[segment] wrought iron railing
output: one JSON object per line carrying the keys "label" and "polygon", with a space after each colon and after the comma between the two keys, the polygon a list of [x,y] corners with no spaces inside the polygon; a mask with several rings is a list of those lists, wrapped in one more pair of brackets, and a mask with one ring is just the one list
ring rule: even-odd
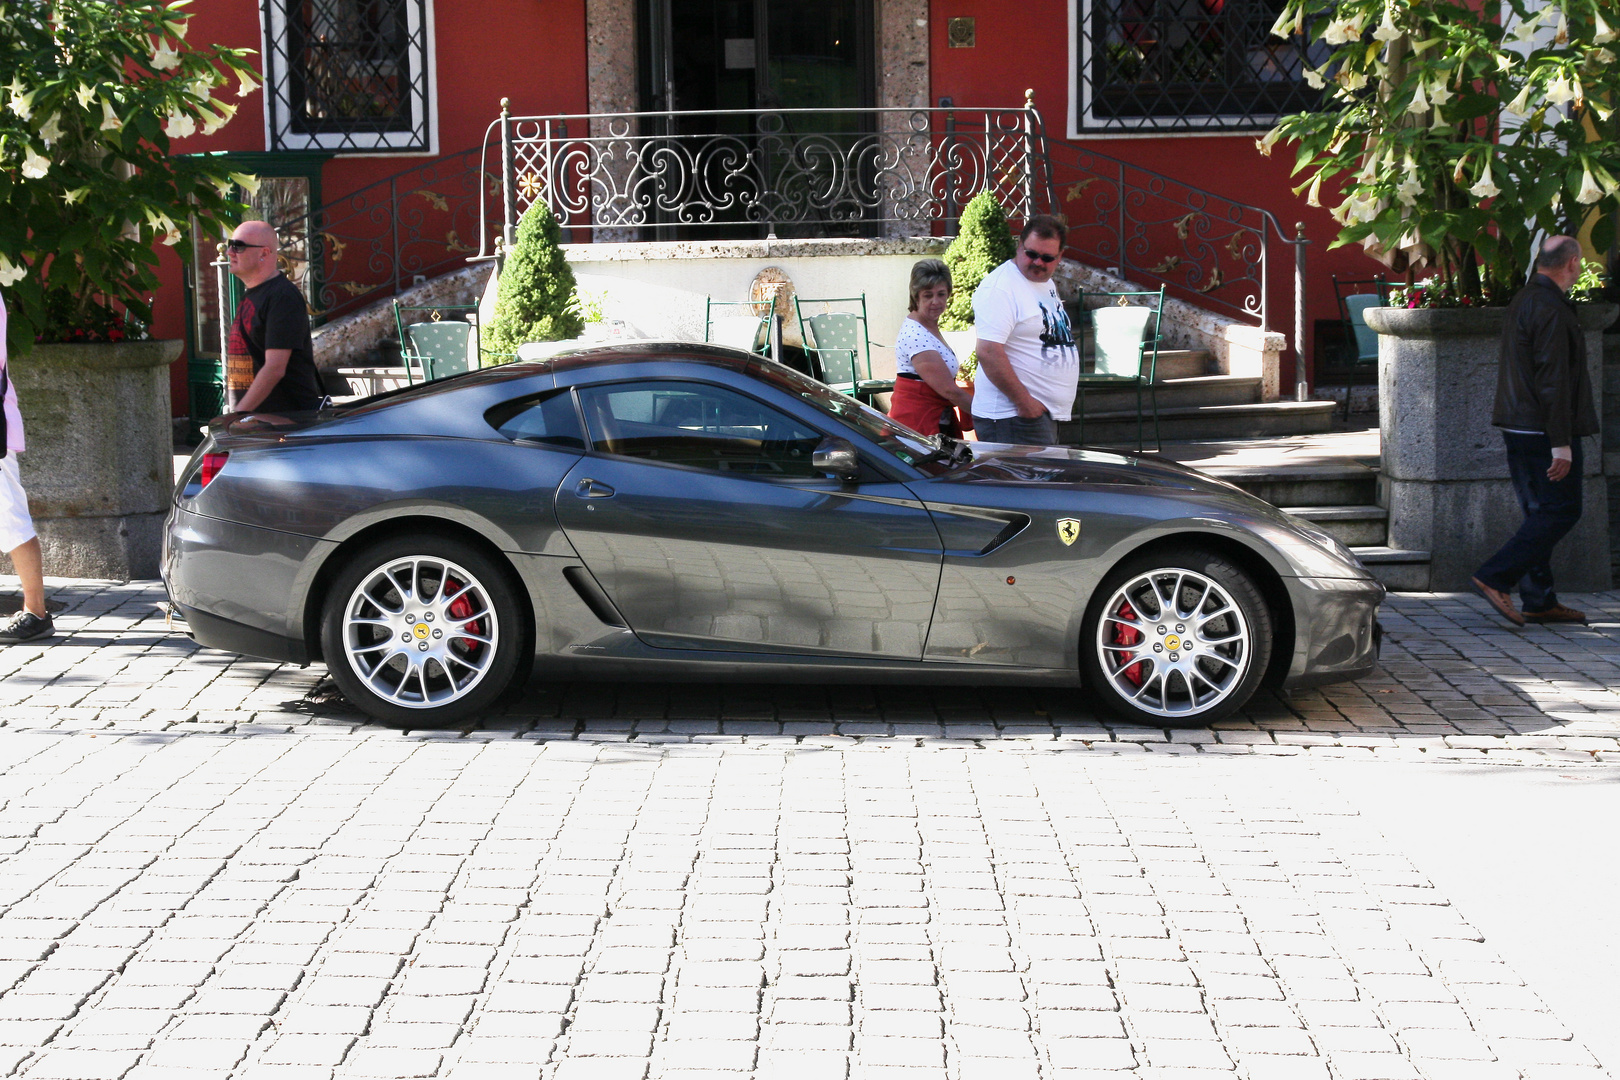
{"label": "wrought iron railing", "polygon": [[491,243],[481,254],[493,256],[496,237],[510,244],[517,222],[531,204],[544,200],[574,242],[597,240],[915,235],[951,229],[963,204],[981,189],[993,190],[1013,217],[1023,218],[1042,202],[1033,109],[794,109],[512,117],[503,102],[503,112],[485,136],[485,168],[500,167],[503,197],[498,208],[486,207],[483,234]]}
{"label": "wrought iron railing", "polygon": [[345,195],[304,216],[273,223],[284,238],[309,232],[310,303],[325,320],[399,293],[420,278],[431,278],[462,266],[479,251],[481,195],[498,191],[499,177],[480,172],[481,149],[475,148],[423,163]]}
{"label": "wrought iron railing", "polygon": [[1162,283],[1184,300],[1273,329],[1274,254],[1293,254],[1294,342],[1304,341],[1304,238],[1285,234],[1274,214],[1075,144],[1049,138],[1031,101],[1021,109],[775,110],[512,117],[504,109],[480,148],[441,158],[361,189],[314,212],[310,249],[318,290],[311,299],[327,317],[349,311],[467,262],[495,258],[512,242],[520,215],[536,201],[546,200],[571,242],[781,236],[952,235],[965,201],[988,187],[1017,223],[1038,212],[1061,213],[1069,222],[1068,256],[1138,283]]}

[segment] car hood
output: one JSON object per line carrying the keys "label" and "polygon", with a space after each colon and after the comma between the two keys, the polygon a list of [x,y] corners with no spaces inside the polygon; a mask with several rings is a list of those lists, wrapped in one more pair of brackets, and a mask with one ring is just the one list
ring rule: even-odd
{"label": "car hood", "polygon": [[1276,509],[1225,481],[1176,463],[1137,455],[1057,447],[1016,446],[997,444],[973,444],[973,463],[937,477],[936,482],[944,484],[990,484],[1006,486],[1034,485],[1091,488],[1100,486],[1160,488],[1238,498],[1247,504]]}

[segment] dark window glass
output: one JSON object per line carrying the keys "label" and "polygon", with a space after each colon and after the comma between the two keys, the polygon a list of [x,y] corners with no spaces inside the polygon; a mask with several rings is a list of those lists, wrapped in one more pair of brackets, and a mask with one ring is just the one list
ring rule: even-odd
{"label": "dark window glass", "polygon": [[490,411],[486,418],[503,436],[516,442],[555,446],[583,450],[585,443],[572,397],[566,390],[540,399],[527,399],[502,405]]}
{"label": "dark window glass", "polygon": [[410,37],[406,0],[286,0],[292,131],[305,134],[411,131],[412,127]]}
{"label": "dark window glass", "polygon": [[1282,0],[1074,0],[1083,6],[1075,67],[1080,74],[1080,129],[1257,129],[1269,127],[1274,116],[1317,108],[1323,96],[1304,81],[1304,65],[1320,67],[1330,50],[1318,44],[1308,52],[1300,34],[1284,40],[1269,33],[1283,7]]}
{"label": "dark window glass", "polygon": [[585,388],[579,393],[593,448],[599,452],[672,464],[772,479],[823,479],[823,474],[812,467],[813,452],[823,437],[818,431],[755,400],[725,388],[708,384],[677,382],[642,382]]}

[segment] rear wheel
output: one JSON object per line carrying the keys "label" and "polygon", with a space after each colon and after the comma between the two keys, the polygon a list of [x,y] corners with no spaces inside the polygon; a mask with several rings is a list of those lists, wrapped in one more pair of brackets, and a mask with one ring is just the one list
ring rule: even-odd
{"label": "rear wheel", "polygon": [[1191,549],[1152,554],[1128,560],[1102,583],[1086,620],[1081,651],[1084,678],[1111,711],[1135,722],[1156,726],[1202,725],[1225,717],[1241,708],[1254,693],[1269,663],[1273,634],[1272,617],[1256,585],[1246,572],[1215,553]]}
{"label": "rear wheel", "polygon": [[466,543],[428,533],[382,541],[357,553],[334,580],[322,619],[322,647],[331,675],[346,698],[370,715],[399,726],[434,727],[463,721],[487,710],[511,683],[519,667],[524,640],[521,612],[507,572],[492,559]]}

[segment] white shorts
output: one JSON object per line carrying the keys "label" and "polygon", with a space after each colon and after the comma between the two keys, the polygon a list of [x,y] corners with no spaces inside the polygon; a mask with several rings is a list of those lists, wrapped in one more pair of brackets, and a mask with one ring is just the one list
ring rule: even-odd
{"label": "white shorts", "polygon": [[29,512],[27,496],[20,482],[18,458],[15,453],[7,452],[0,464],[0,552],[11,552],[37,535]]}

